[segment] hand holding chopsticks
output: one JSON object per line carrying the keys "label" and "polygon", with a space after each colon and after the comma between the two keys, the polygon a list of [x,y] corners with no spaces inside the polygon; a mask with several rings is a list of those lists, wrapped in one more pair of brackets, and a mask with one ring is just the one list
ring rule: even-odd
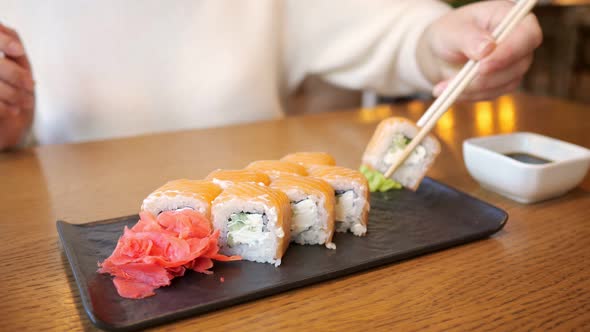
{"label": "hand holding chopsticks", "polygon": [[[415,148],[421,143],[424,138],[432,129],[438,120],[448,109],[476,76],[479,69],[479,61],[470,60],[466,63],[458,74],[451,82],[443,92],[428,109],[418,122],[417,124],[421,129],[405,148],[399,157],[394,161],[385,174],[385,177],[391,177],[395,171],[408,157]],[[506,16],[493,32],[493,36],[497,43],[501,43],[516,26],[530,11],[536,3],[536,0],[522,0],[517,2]]]}

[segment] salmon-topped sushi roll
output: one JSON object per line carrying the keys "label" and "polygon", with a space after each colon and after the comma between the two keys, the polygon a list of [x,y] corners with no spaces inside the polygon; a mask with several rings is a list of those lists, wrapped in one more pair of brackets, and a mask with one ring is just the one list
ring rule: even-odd
{"label": "salmon-topped sushi roll", "polygon": [[367,179],[358,171],[344,167],[332,166],[317,166],[310,169],[309,175],[313,177],[317,177],[327,182],[332,186],[335,196],[335,227],[337,232],[345,232],[349,230],[355,235],[360,236],[365,235],[367,230],[368,214],[370,208],[369,201],[369,191]]}
{"label": "salmon-topped sushi roll", "polygon": [[212,214],[214,228],[220,230],[219,246],[222,253],[233,255],[238,255],[247,260],[265,263],[269,263],[279,266],[283,255],[287,249],[290,241],[290,227],[292,213],[289,198],[281,191],[251,183],[236,183],[226,189],[213,201]]}
{"label": "salmon-topped sushi roll", "polygon": [[[380,122],[366,148],[362,158],[363,165],[383,173],[387,172],[390,167],[401,155],[404,149],[419,132],[419,128],[411,121],[407,119],[399,117],[391,117]],[[418,188],[420,183],[427,172],[432,166],[441,149],[440,144],[434,135],[428,134],[415,148],[404,162],[397,169],[391,177],[391,179],[414,191]]]}
{"label": "salmon-topped sushi roll", "polygon": [[293,214],[291,222],[291,241],[302,245],[309,244],[322,244],[331,249],[335,249],[335,244],[332,243],[332,238],[334,231],[334,207],[335,201],[334,192],[331,186],[326,182],[318,178],[307,177],[288,175],[282,175],[271,183],[271,188],[277,189],[285,193],[289,198]]}
{"label": "salmon-topped sushi roll", "polygon": [[271,180],[268,175],[262,172],[251,170],[233,170],[217,169],[209,174],[206,179],[218,185],[223,189],[225,189],[232,185],[236,183],[244,182],[253,183],[265,186],[269,185]]}
{"label": "salmon-topped sushi roll", "polygon": [[249,164],[245,169],[258,171],[266,174],[272,179],[278,178],[277,177],[285,174],[307,176],[307,172],[305,168],[299,164],[290,162],[275,160],[258,160],[260,161],[255,161]]}
{"label": "salmon-topped sushi roll", "polygon": [[295,163],[299,164],[307,168],[310,166],[316,165],[335,166],[336,164],[334,157],[327,153],[323,152],[296,152],[284,156],[281,160]]}
{"label": "salmon-topped sushi roll", "polygon": [[211,203],[222,191],[219,186],[209,181],[197,180],[180,179],[167,182],[161,187],[157,189],[144,199],[141,210],[149,212],[155,216],[164,211],[174,210],[186,208],[192,209],[204,215],[206,217],[210,219]]}

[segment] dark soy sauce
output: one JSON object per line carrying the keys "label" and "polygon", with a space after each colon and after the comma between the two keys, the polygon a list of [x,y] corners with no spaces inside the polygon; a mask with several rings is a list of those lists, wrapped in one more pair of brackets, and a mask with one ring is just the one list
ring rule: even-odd
{"label": "dark soy sauce", "polygon": [[513,153],[506,153],[505,155],[511,158],[524,163],[531,164],[544,164],[552,162],[553,161],[549,160],[533,155],[525,153],[515,152]]}

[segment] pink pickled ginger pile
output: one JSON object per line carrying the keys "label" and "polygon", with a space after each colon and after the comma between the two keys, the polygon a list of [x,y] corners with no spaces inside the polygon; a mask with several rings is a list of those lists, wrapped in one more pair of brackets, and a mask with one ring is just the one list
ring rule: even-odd
{"label": "pink pickled ginger pile", "polygon": [[99,273],[108,273],[114,276],[113,282],[120,296],[135,299],[142,298],[154,295],[154,290],[160,287],[170,285],[171,279],[178,276],[183,276],[186,269],[208,274],[212,273],[209,269],[213,267],[213,260],[223,261],[240,260],[240,256],[225,256],[218,253],[219,230],[213,231],[209,220],[196,211],[188,209],[173,211],[167,211],[160,214],[156,218],[148,212],[140,212],[140,219],[136,225],[130,229],[126,227],[113,253],[106,260],[99,264]]}

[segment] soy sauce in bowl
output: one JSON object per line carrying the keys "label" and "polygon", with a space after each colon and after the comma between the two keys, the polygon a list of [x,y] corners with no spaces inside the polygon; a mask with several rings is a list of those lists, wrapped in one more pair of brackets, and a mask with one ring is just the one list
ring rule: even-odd
{"label": "soy sauce in bowl", "polygon": [[515,152],[512,153],[507,153],[503,155],[505,155],[520,162],[530,164],[537,164],[537,165],[550,163],[553,161],[546,159],[537,156],[525,153]]}

